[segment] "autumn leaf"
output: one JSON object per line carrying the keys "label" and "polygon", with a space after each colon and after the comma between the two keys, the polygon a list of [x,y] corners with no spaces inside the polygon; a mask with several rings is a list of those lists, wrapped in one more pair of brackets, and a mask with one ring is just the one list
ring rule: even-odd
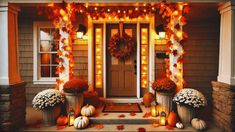
{"label": "autumn leaf", "polygon": [[96,113],[91,117],[97,118],[98,117],[98,113]]}
{"label": "autumn leaf", "polygon": [[123,114],[117,116],[120,118],[125,118],[125,115]]}
{"label": "autumn leaf", "polygon": [[146,129],[141,127],[142,128],[138,128],[138,132],[146,132]]}
{"label": "autumn leaf", "polygon": [[174,130],[174,128],[172,126],[168,125],[165,127],[169,130]]}
{"label": "autumn leaf", "polygon": [[151,125],[155,128],[161,126],[159,124],[155,123],[154,123]]}
{"label": "autumn leaf", "polygon": [[131,112],[130,115],[131,116],[135,116],[137,114],[135,112]]}
{"label": "autumn leaf", "polygon": [[178,50],[173,50],[172,53],[175,57],[176,56],[178,55]]}
{"label": "autumn leaf", "polygon": [[151,112],[146,112],[143,116],[143,118],[147,118],[151,116]]}
{"label": "autumn leaf", "polygon": [[124,125],[118,125],[116,126],[117,130],[124,130],[124,128],[125,130]]}
{"label": "autumn leaf", "polygon": [[56,126],[56,130],[61,130],[66,128],[68,126]]}
{"label": "autumn leaf", "polygon": [[93,127],[98,130],[105,128],[104,127],[104,125],[102,124],[97,124]]}
{"label": "autumn leaf", "polygon": [[92,128],[96,126],[94,124],[90,124],[89,123],[88,128]]}
{"label": "autumn leaf", "polygon": [[187,12],[188,14],[190,9],[189,5],[185,5],[183,9],[183,13],[187,14]]}
{"label": "autumn leaf", "polygon": [[103,116],[105,116],[110,115],[108,113],[104,113]]}

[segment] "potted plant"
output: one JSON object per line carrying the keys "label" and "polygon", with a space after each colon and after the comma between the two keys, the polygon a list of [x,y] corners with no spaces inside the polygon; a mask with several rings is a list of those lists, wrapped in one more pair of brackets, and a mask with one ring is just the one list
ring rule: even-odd
{"label": "potted plant", "polygon": [[83,92],[87,90],[88,88],[88,83],[83,79],[78,78],[74,78],[70,80],[65,83],[63,87],[63,91],[65,92],[66,98],[66,109],[67,113],[69,112],[71,108],[74,110],[75,114],[75,116],[78,116],[80,114],[81,108],[83,105]]}
{"label": "potted plant", "polygon": [[180,118],[180,120],[184,123],[190,123],[191,121],[195,116],[195,109],[198,108],[203,107],[207,105],[207,101],[204,95],[200,92],[194,89],[189,88],[185,88],[181,90],[174,96],[173,101],[177,104],[177,108],[178,114]]}
{"label": "potted plant", "polygon": [[169,113],[172,109],[172,98],[174,93],[176,89],[176,85],[171,79],[164,77],[162,78],[160,78],[156,80],[152,83],[152,88],[154,89],[156,98],[156,104],[160,105],[159,106],[159,110],[158,110],[159,112],[163,111],[168,115]]}
{"label": "potted plant", "polygon": [[42,91],[37,94],[34,98],[32,102],[33,106],[36,110],[41,110],[43,114],[44,125],[46,126],[50,126],[55,124],[56,122],[57,117],[60,115],[61,111],[61,104],[65,102],[65,98],[63,94],[57,90],[55,89],[48,89],[43,91]]}

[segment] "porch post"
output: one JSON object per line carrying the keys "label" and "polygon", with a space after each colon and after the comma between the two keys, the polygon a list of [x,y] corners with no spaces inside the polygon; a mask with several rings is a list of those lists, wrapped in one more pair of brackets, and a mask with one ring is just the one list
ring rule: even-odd
{"label": "porch post", "polygon": [[18,49],[18,13],[19,9],[12,5],[8,4],[7,0],[1,0],[0,3],[0,114],[0,131],[17,131],[18,128],[24,126],[26,101],[25,96],[25,82],[22,82],[20,78],[19,66]]}
{"label": "porch post", "polygon": [[235,85],[235,2],[231,1],[232,2],[228,2],[220,6],[219,9],[221,16],[220,36],[220,42],[219,61],[219,70],[218,81],[221,82],[226,83],[231,85]]}

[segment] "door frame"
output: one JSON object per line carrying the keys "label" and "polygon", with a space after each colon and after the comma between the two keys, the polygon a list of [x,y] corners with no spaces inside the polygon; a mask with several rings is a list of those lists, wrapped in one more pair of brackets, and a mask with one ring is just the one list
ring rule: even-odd
{"label": "door frame", "polygon": [[[107,89],[106,70],[106,43],[106,24],[109,23],[119,23],[120,20],[106,19],[93,20],[91,17],[88,17],[88,81],[90,85],[95,86],[94,81],[95,83],[94,76],[94,49],[93,38],[94,34],[93,31],[94,29],[93,24],[102,24],[103,26],[103,76],[103,98],[108,100],[111,101],[117,100],[118,101],[125,101],[125,99],[127,99],[127,101],[130,101],[130,98],[111,98],[107,98],[107,92],[106,94]],[[140,99],[141,83],[140,84],[141,79],[140,70],[140,56],[140,24],[149,24],[149,74],[149,82],[153,82],[155,76],[155,72],[154,63],[155,65],[154,52],[155,48],[154,43],[155,39],[154,22],[154,15],[149,15],[149,19],[142,18],[144,19],[136,19],[132,20],[128,19],[123,20],[125,24],[126,23],[130,23],[137,24],[137,82],[136,89],[137,87],[136,99],[131,99],[134,101]],[[152,89],[150,84],[148,88],[150,92],[154,93]]]}

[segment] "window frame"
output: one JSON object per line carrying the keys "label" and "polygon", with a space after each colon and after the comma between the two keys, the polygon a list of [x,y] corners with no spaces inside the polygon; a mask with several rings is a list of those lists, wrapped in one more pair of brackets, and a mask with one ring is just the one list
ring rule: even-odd
{"label": "window frame", "polygon": [[33,83],[36,84],[56,84],[56,78],[59,78],[57,77],[41,77],[40,70],[41,63],[39,61],[40,56],[39,55],[40,51],[39,50],[40,47],[39,42],[39,32],[40,28],[54,28],[53,24],[51,22],[45,21],[43,22],[34,22],[33,25]]}

